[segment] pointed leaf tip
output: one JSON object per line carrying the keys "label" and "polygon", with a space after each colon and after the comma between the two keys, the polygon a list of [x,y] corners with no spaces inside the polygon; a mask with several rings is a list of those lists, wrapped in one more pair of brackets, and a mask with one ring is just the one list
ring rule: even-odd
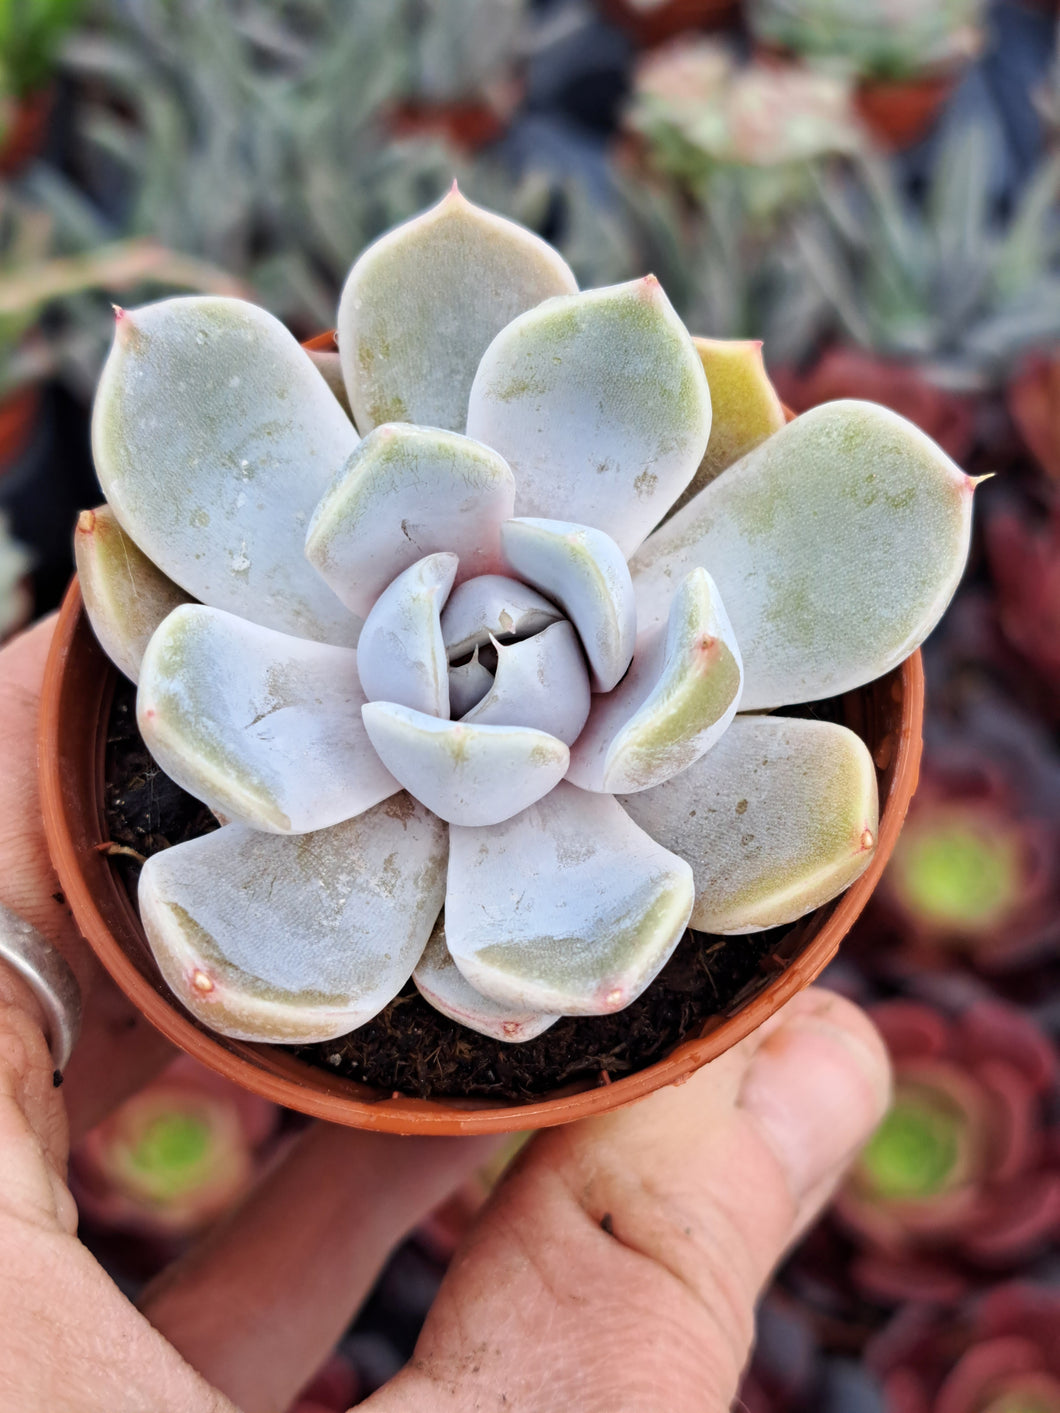
{"label": "pointed leaf tip", "polygon": [[517,486],[516,513],[523,518],[555,515],[559,507],[569,519],[607,533],[628,557],[686,487],[706,450],[711,421],[708,381],[691,339],[658,282],[642,280],[553,299],[521,315],[501,331],[485,353],[472,386],[468,414],[468,433],[496,448],[512,466]]}
{"label": "pointed leaf tip", "polygon": [[160,570],[194,597],[269,627],[324,641],[353,642],[358,625],[304,557],[305,524],[325,489],[353,451],[359,437],[298,341],[272,315],[240,300],[208,296],[172,298],[135,311],[136,338],[126,337],[132,321],[124,316],[100,378],[92,416],[92,448],[101,486],[122,526]]}
{"label": "pointed leaf tip", "polygon": [[568,294],[577,287],[574,276],[557,252],[531,232],[468,201],[455,187],[435,206],[383,236],[358,258],[345,284],[338,313],[339,349],[355,422],[363,433],[388,420],[461,431],[465,430],[468,396],[478,363],[495,335],[520,313],[555,295]]}
{"label": "pointed leaf tip", "polygon": [[937,622],[956,589],[967,558],[971,526],[971,500],[965,475],[923,431],[887,408],[863,401],[839,401],[818,406],[772,435],[708,486],[648,538],[631,563],[641,629],[663,620],[676,586],[692,567],[708,566],[725,602],[744,661],[745,683],[740,710],[768,709],[839,694],[883,675],[917,649]]}

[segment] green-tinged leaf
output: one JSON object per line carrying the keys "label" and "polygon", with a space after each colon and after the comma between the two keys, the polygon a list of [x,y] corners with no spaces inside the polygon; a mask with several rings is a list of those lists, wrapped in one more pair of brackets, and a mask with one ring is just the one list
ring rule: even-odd
{"label": "green-tinged leaf", "polygon": [[419,959],[445,897],[446,827],[403,793],[346,823],[297,837],[277,837],[235,824],[151,856],[140,877],[139,898],[145,930],[163,976],[182,1003],[206,1026],[232,1038],[286,1044],[317,1042],[341,1036],[370,1020],[399,992]]}
{"label": "green-tinged leaf", "polygon": [[654,789],[624,797],[622,803],[636,822],[664,846],[680,853],[693,867],[696,897],[690,925],[708,933],[744,933],[787,924],[831,899],[848,886],[868,865],[876,845],[878,804],[875,770],[866,746],[853,732],[832,723],[775,717],[738,716],[715,747],[686,770]]}
{"label": "green-tinged leaf", "polygon": [[755,710],[831,696],[873,680],[903,661],[930,633],[956,589],[968,554],[973,483],[922,431],[890,410],[871,403],[842,401],[815,408],[768,439],[703,491],[653,534],[631,562],[641,630],[664,619],[677,584],[695,567],[707,567],[718,586],[743,656],[745,678],[740,710]]}

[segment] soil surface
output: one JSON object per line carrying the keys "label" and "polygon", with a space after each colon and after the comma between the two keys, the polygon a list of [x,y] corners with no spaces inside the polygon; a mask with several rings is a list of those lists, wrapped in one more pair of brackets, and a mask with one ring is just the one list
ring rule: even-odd
{"label": "soil surface", "polygon": [[[600,1017],[562,1019],[535,1040],[509,1045],[480,1035],[444,1017],[423,1001],[411,983],[372,1021],[339,1040],[300,1047],[295,1051],[303,1061],[390,1093],[420,1098],[473,1097],[519,1102],[568,1085],[604,1084],[636,1071],[665,1056],[681,1040],[695,1036],[709,1019],[733,1014],[787,964],[801,928],[783,928],[737,937],[719,937],[688,930],[661,975],[636,1002],[617,1014]],[[146,856],[219,827],[210,811],[161,772],[143,745],[135,720],[135,688],[121,678],[112,705],[106,761],[106,814],[111,841]],[[114,855],[134,903],[140,867],[135,857]],[[812,708],[814,716],[832,713]]]}

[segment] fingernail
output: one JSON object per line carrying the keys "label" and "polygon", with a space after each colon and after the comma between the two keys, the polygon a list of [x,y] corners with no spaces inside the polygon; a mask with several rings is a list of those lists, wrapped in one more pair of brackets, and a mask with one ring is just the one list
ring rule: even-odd
{"label": "fingernail", "polygon": [[792,1013],[755,1053],[741,1087],[739,1104],[758,1126],[784,1170],[796,1203],[847,1164],[882,1119],[890,1099],[890,1072],[884,1048],[862,1012],[837,996],[793,1003]]}

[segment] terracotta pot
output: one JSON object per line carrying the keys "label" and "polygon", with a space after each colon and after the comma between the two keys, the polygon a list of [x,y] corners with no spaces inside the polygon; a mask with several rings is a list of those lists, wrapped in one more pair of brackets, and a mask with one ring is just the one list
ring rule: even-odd
{"label": "terracotta pot", "polygon": [[[823,971],[872,894],[895,845],[918,781],[924,706],[924,677],[919,650],[886,677],[842,697],[843,722],[866,741],[877,765],[881,819],[875,856],[865,873],[838,898],[796,923],[775,950],[785,967],[730,1013],[708,1021],[699,1037],[682,1042],[662,1060],[601,1087],[592,1081],[513,1106],[481,1099],[416,1099],[390,1094],[308,1065],[281,1046],[231,1040],[209,1031],[182,1009],[160,976],[134,906],[116,869],[98,849],[106,839],[104,766],[110,708],[119,675],[95,640],[74,578],[62,606],[45,674],[39,732],[40,792],[49,850],[67,902],[84,937],[125,994],[157,1029],[201,1063],[263,1097],[303,1113],[348,1126],[400,1134],[444,1135],[507,1132],[550,1127],[627,1105],[664,1086],[679,1083],[753,1031]],[[332,331],[305,342],[306,349],[323,354],[337,350]]]}
{"label": "terracotta pot", "polygon": [[0,140],[0,176],[11,176],[21,170],[43,148],[54,96],[50,87],[30,94],[16,102],[10,123]]}
{"label": "terracotta pot", "polygon": [[417,137],[439,137],[464,153],[473,153],[498,140],[509,128],[516,100],[499,107],[486,101],[466,100],[447,103],[431,103],[407,102],[400,104],[391,111],[388,122],[391,134],[398,139]]}
{"label": "terracotta pot", "polygon": [[304,1064],[283,1047],[230,1040],[206,1030],[183,1011],[162,980],[121,877],[97,846],[104,841],[104,760],[109,712],[118,674],[95,641],[75,579],[63,603],[46,671],[40,726],[40,787],[50,851],[67,901],[84,936],[123,991],[163,1034],[204,1064],[264,1097],[301,1112],[355,1127],[398,1133],[448,1134],[502,1132],[551,1126],[626,1105],[665,1085],[680,1082],[748,1034],[820,973],[867,902],[893,849],[916,784],[921,748],[924,684],[919,652],[883,679],[843,697],[843,720],[868,742],[879,770],[881,815],[877,852],[867,871],[842,896],[794,925],[778,949],[788,965],[732,1015],[709,1021],[700,1037],[683,1042],[665,1059],[601,1088],[592,1084],[510,1107],[479,1100],[422,1100],[393,1096]]}
{"label": "terracotta pot", "polygon": [[658,44],[682,32],[697,28],[719,28],[727,26],[735,20],[739,7],[738,0],[670,0],[648,9],[627,0],[599,0],[599,8],[607,18],[631,35],[637,44],[646,47]]}
{"label": "terracotta pot", "polygon": [[859,84],[854,95],[855,106],[861,117],[881,146],[890,151],[900,151],[914,145],[929,132],[962,76],[963,70],[958,67],[951,67],[913,79],[896,81],[866,80]]}

